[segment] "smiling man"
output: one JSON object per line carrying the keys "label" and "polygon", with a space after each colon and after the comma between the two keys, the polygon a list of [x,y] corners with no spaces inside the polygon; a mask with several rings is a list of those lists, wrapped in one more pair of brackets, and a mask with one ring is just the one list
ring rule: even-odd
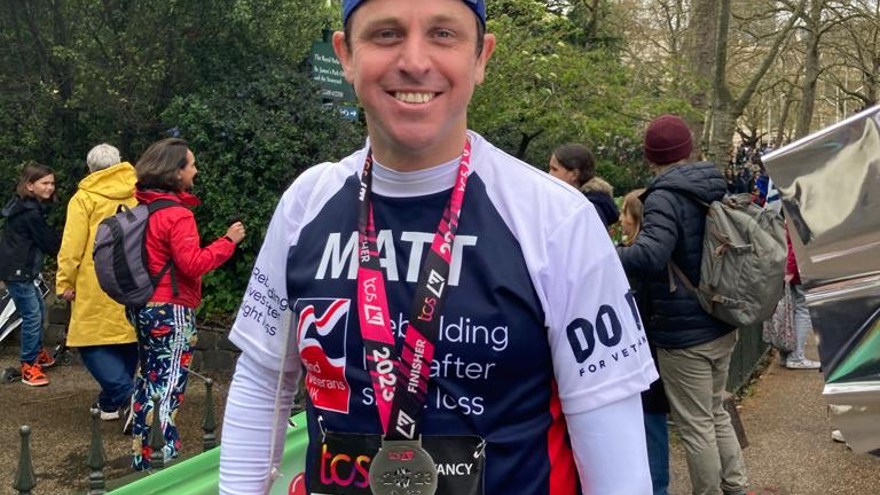
{"label": "smiling man", "polygon": [[[344,0],[344,32],[334,34],[334,49],[364,108],[369,136],[365,147],[337,163],[321,163],[302,174],[281,198],[267,233],[230,339],[242,349],[224,417],[220,480],[222,493],[265,493],[276,476],[287,413],[302,375],[306,387],[309,436],[305,480],[311,494],[456,494],[647,494],[651,492],[639,395],[657,376],[623,271],[596,211],[580,192],[507,155],[467,128],[467,109],[476,85],[482,82],[496,39],[485,31],[486,6],[483,0]],[[289,480],[298,473],[281,473]]]}

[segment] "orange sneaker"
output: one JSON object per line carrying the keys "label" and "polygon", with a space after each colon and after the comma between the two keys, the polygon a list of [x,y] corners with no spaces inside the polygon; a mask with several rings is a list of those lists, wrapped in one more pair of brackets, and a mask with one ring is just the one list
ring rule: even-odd
{"label": "orange sneaker", "polygon": [[30,364],[23,362],[21,366],[22,383],[34,387],[45,386],[49,384],[49,380],[43,372],[41,367],[38,363]]}
{"label": "orange sneaker", "polygon": [[39,353],[36,359],[36,364],[40,365],[43,368],[48,368],[54,366],[56,362],[55,358],[43,347]]}

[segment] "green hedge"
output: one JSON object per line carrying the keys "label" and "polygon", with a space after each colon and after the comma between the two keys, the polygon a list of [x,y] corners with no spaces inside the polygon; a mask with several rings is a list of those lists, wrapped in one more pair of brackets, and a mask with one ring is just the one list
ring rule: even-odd
{"label": "green hedge", "polygon": [[195,193],[204,204],[195,211],[204,242],[223,234],[233,219],[241,219],[246,225],[247,237],[231,261],[204,278],[202,316],[215,319],[234,314],[241,299],[253,264],[278,200],[299,173],[311,166],[324,161],[338,160],[362,145],[365,133],[361,124],[344,121],[335,107],[322,104],[316,88],[303,71],[267,67],[260,78],[242,82],[230,81],[175,100],[163,114],[162,119],[174,133],[187,140],[196,155],[199,173],[196,179]]}

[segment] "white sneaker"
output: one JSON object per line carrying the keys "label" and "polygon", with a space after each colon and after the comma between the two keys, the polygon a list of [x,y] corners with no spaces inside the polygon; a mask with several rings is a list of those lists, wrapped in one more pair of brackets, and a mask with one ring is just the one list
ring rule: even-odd
{"label": "white sneaker", "polygon": [[121,417],[118,410],[109,412],[101,410],[100,415],[100,419],[104,421],[108,421],[117,420]]}
{"label": "white sneaker", "polygon": [[822,366],[820,362],[804,358],[805,359],[799,360],[787,360],[785,365],[787,369],[804,370],[813,370],[818,369]]}
{"label": "white sneaker", "polygon": [[120,418],[119,410],[107,411],[101,408],[97,400],[91,407],[90,409],[98,409],[100,413],[100,419],[104,421],[108,421],[117,420]]}

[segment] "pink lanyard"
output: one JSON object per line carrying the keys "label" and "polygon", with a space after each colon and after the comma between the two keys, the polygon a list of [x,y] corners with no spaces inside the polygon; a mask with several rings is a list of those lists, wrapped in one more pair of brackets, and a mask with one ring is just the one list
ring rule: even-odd
{"label": "pink lanyard", "polygon": [[435,233],[431,249],[427,255],[419,276],[403,347],[399,357],[390,323],[390,314],[385,288],[385,278],[379,262],[376,230],[371,202],[373,161],[372,152],[368,152],[361,178],[359,201],[359,239],[358,246],[359,266],[357,278],[359,323],[367,355],[367,361],[383,431],[387,439],[414,439],[420,435],[420,418],[426,398],[432,360],[440,329],[439,318],[445,298],[453,242],[458,225],[469,173],[471,142],[466,140],[459,167],[455,185]]}

